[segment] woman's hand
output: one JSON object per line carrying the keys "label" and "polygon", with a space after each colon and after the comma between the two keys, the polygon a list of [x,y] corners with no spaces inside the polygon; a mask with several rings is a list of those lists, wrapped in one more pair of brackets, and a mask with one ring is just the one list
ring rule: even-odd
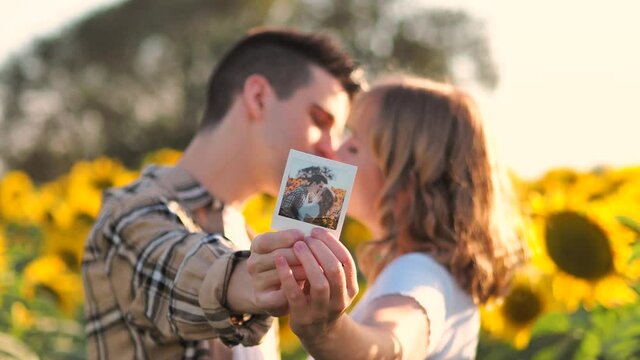
{"label": "woman's hand", "polygon": [[358,292],[357,275],[353,259],[346,248],[332,235],[324,230],[317,228],[312,230],[311,237],[307,237],[302,241],[296,241],[293,245],[293,251],[297,259],[297,263],[301,264],[307,279],[302,287],[298,281],[287,257],[279,255],[274,259],[282,290],[288,302],[290,314],[290,325],[295,334],[305,343],[322,342],[328,336],[340,317],[344,312]]}
{"label": "woman's hand", "polygon": [[280,280],[275,265],[275,261],[276,257],[284,257],[291,265],[292,272],[295,279],[299,281],[306,279],[305,273],[292,249],[293,244],[298,241],[303,241],[304,235],[299,230],[288,230],[286,231],[272,232],[259,235],[252,241],[251,248],[251,255],[247,262],[247,270],[251,278],[254,295],[254,301],[256,306],[273,316],[282,316],[288,314],[288,302],[280,286]]}

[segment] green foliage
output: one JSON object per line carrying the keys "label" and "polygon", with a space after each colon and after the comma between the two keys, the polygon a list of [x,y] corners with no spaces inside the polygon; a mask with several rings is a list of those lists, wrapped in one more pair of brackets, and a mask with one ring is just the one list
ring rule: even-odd
{"label": "green foliage", "polygon": [[588,311],[581,309],[571,314],[557,313],[549,313],[538,320],[534,328],[531,341],[525,349],[519,352],[506,344],[485,337],[481,340],[478,350],[478,359],[496,360],[507,359],[528,359],[535,360],[558,359],[640,359],[640,304],[633,304],[614,309],[608,309],[601,307]]}
{"label": "green foliage", "polygon": [[38,290],[34,297],[26,297],[23,290],[25,279],[24,269],[27,264],[41,255],[42,230],[34,225],[8,224],[4,232],[8,244],[6,255],[9,260],[7,273],[2,274],[0,285],[0,359],[34,359],[69,360],[86,358],[85,337],[82,325],[82,312],[79,307],[71,314],[64,313],[59,307],[57,294],[49,292],[44,288]]}
{"label": "green foliage", "polygon": [[637,234],[640,235],[640,224],[632,219],[628,217],[624,216],[620,216],[617,218],[619,222]]}
{"label": "green foliage", "polygon": [[94,13],[74,24],[59,35],[37,41],[31,50],[12,59],[0,72],[0,96],[4,105],[0,110],[0,163],[4,162],[8,167],[24,169],[38,181],[49,180],[65,172],[76,160],[105,155],[117,158],[131,168],[138,167],[145,153],[161,147],[184,148],[196,130],[203,107],[206,82],[214,65],[224,52],[249,28],[260,25],[292,25],[308,30],[319,30],[335,35],[367,70],[370,77],[391,70],[400,70],[440,79],[458,80],[455,62],[466,59],[475,69],[473,80],[489,88],[496,86],[497,74],[481,23],[462,11],[416,8],[399,1],[328,0],[324,1],[191,0],[181,1],[157,0],[130,0]]}

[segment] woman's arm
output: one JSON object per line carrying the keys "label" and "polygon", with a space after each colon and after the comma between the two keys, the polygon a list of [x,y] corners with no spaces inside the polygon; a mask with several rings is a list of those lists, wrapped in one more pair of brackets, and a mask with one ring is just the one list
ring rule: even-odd
{"label": "woman's arm", "polygon": [[425,358],[427,353],[428,321],[425,312],[414,299],[400,295],[388,295],[374,300],[365,311],[366,322],[357,323],[344,313],[332,314],[326,309],[332,300],[338,299],[345,290],[340,288],[344,284],[329,284],[323,272],[334,271],[324,266],[328,253],[321,240],[307,238],[305,243],[300,243],[294,247],[294,252],[306,272],[309,285],[306,289],[301,289],[296,281],[284,258],[276,258],[276,265],[284,293],[289,302],[291,328],[300,339],[306,350],[317,359],[408,359],[410,355],[416,358]]}

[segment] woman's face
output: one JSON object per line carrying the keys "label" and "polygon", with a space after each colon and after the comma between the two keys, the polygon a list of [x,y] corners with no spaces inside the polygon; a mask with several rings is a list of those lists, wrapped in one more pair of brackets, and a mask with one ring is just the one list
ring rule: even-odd
{"label": "woman's face", "polygon": [[354,217],[369,227],[375,236],[380,235],[376,203],[383,186],[383,174],[374,156],[370,139],[370,127],[375,117],[378,108],[376,100],[364,98],[357,100],[348,119],[347,124],[350,134],[338,150],[337,155],[338,160],[358,167],[354,184],[348,207],[348,214]]}

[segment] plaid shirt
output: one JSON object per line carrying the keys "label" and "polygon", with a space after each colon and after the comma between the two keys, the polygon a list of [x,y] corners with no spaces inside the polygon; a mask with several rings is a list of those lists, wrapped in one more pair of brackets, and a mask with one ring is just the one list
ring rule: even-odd
{"label": "plaid shirt", "polygon": [[[218,338],[227,345],[243,344],[249,346],[257,344],[272,325],[272,317],[255,315],[244,323],[232,324],[230,311],[225,307],[227,283],[237,254],[232,243],[222,235],[222,205],[188,174],[180,168],[162,168],[150,166],[139,179],[128,187],[111,189],[105,192],[101,212],[87,240],[83,261],[86,328],[89,359],[208,359],[210,354],[208,339]],[[206,215],[205,233],[192,218],[197,213]]]}
{"label": "plaid shirt", "polygon": [[298,211],[303,204],[308,193],[308,186],[300,186],[285,196],[283,198],[279,213],[279,215],[285,216],[289,218],[295,219],[299,219],[299,211]]}

